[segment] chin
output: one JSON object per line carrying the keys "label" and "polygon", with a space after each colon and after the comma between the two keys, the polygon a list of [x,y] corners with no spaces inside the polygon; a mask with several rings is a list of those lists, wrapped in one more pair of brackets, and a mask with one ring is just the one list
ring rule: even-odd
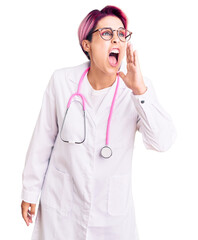
{"label": "chin", "polygon": [[108,66],[106,69],[107,74],[111,74],[109,75],[115,74],[119,71],[119,67],[118,66],[116,67]]}

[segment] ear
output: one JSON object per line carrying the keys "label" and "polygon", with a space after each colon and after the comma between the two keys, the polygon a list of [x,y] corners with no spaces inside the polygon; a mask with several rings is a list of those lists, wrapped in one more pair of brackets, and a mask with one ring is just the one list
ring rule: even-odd
{"label": "ear", "polygon": [[90,50],[90,42],[87,40],[83,40],[82,42],[82,46],[85,52],[86,50],[89,54]]}

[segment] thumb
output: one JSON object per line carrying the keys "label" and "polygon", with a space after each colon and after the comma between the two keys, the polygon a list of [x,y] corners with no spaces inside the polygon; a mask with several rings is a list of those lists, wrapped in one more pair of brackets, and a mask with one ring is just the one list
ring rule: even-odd
{"label": "thumb", "polygon": [[120,77],[124,80],[125,80],[126,75],[122,72],[120,72],[118,73]]}

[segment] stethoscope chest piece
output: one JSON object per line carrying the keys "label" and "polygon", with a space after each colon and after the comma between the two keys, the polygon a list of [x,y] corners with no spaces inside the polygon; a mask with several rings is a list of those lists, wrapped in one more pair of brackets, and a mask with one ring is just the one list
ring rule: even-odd
{"label": "stethoscope chest piece", "polygon": [[106,146],[104,146],[101,150],[101,152],[100,153],[103,158],[108,158],[112,156],[112,151],[110,147]]}

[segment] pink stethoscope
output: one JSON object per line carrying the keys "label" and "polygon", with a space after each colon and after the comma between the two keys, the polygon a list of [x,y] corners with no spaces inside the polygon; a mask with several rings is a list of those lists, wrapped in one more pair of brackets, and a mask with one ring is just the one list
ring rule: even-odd
{"label": "pink stethoscope", "polygon": [[[90,67],[88,67],[84,72],[81,77],[79,82],[77,92],[71,95],[68,102],[67,107],[63,121],[60,133],[61,140],[67,143],[72,143],[79,144],[84,142],[85,140],[86,134],[86,130],[85,111],[85,103],[86,99],[85,98],[80,92],[80,90],[81,84],[84,78],[85,74],[89,71]],[[66,140],[62,138],[62,132],[66,117],[67,113],[71,103],[71,101],[74,96],[80,96],[82,100],[83,105],[84,123],[84,139],[80,142],[74,141],[76,142]],[[106,135],[106,145],[101,149],[100,153],[103,158],[108,158],[112,156],[112,149],[108,146],[109,142],[109,135],[110,123],[113,110],[113,108],[117,92],[119,84],[119,75],[117,72],[118,80],[117,78],[117,83],[114,95],[112,102],[108,119]]]}

